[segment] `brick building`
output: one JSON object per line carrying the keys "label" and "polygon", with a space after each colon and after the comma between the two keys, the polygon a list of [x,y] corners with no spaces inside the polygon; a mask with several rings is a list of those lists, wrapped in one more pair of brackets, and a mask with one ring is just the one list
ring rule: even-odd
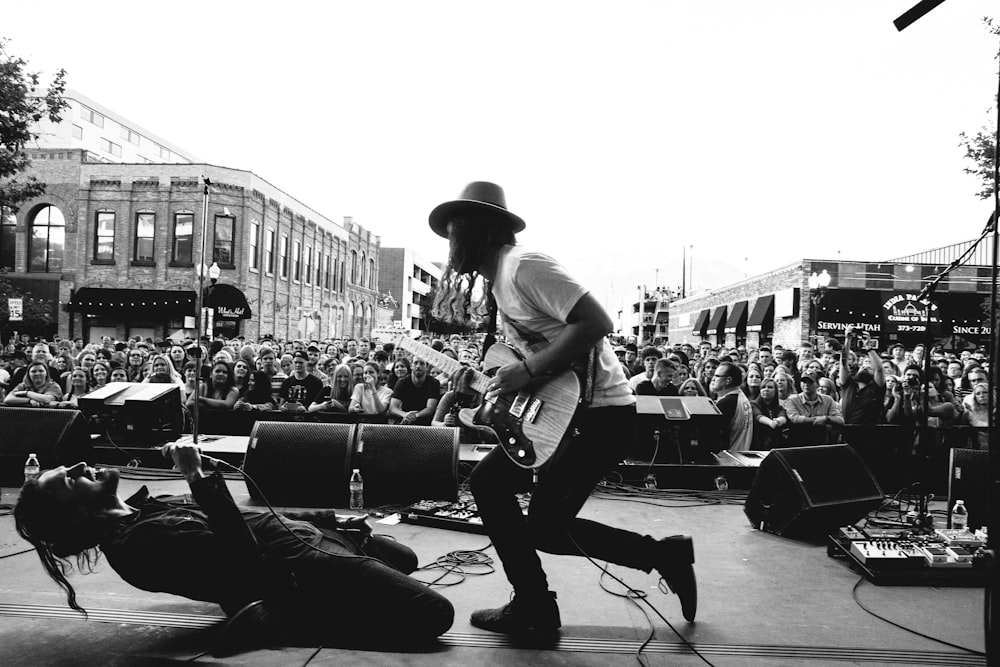
{"label": "brick building", "polygon": [[[925,285],[948,267],[938,250],[916,256],[877,263],[805,260],[729,285],[670,303],[669,342],[676,343],[708,341],[715,345],[758,347],[762,344],[780,344],[794,349],[803,341],[832,336],[841,337],[849,324],[868,331],[885,348],[898,340],[908,347],[924,342],[928,324],[930,341],[951,350],[986,344],[989,335],[988,314],[991,268],[980,264],[962,266],[941,281],[932,297],[929,310],[917,297]],[[808,277],[825,273],[830,276],[829,287],[810,290]]]}
{"label": "brick building", "polygon": [[217,263],[221,270],[216,299],[236,295],[237,302],[205,303],[212,308],[217,330],[230,335],[242,334],[253,338],[269,333],[279,338],[367,335],[375,320],[380,238],[345,216],[342,224],[332,221],[251,172],[205,164],[163,163],[130,164],[95,161],[87,149],[46,149],[32,151],[30,172],[48,185],[45,195],[23,203],[16,215],[0,214],[0,265],[8,266],[10,282],[50,300],[55,321],[48,334],[99,339],[101,335],[161,337],[192,326],[201,264],[204,199],[203,175],[211,180],[205,240],[205,264]]}

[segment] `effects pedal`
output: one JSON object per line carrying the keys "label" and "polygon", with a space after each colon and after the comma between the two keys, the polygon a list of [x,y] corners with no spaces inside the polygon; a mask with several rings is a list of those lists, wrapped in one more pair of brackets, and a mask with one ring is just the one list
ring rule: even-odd
{"label": "effects pedal", "polygon": [[839,529],[839,534],[840,538],[852,541],[866,540],[869,537],[856,527],[852,525],[853,526],[844,526]]}
{"label": "effects pedal", "polygon": [[909,562],[909,556],[902,551],[896,543],[886,540],[881,541],[860,541],[852,542],[850,549],[851,553],[862,563],[882,567],[905,567]]}
{"label": "effects pedal", "polygon": [[950,547],[954,546],[961,547],[974,551],[985,546],[985,543],[978,537],[965,529],[937,529],[935,532],[943,541],[946,546]]}

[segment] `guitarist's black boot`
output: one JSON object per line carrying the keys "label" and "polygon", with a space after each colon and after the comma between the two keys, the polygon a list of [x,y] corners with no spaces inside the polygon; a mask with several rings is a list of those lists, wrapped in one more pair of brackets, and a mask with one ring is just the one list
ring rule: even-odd
{"label": "guitarist's black boot", "polygon": [[555,593],[546,590],[543,594],[530,596],[515,594],[510,602],[500,608],[479,610],[472,612],[470,620],[471,624],[479,628],[494,632],[512,635],[548,635],[555,634],[561,626],[560,616]]}
{"label": "guitarist's black boot", "polygon": [[678,596],[683,616],[688,622],[694,622],[697,609],[697,585],[693,567],[694,559],[693,542],[689,536],[676,535],[661,539],[656,544],[655,566],[661,577],[670,589]]}

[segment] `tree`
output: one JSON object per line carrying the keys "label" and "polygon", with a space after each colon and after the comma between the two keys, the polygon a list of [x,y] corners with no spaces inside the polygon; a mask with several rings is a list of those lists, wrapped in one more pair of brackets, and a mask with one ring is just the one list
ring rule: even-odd
{"label": "tree", "polygon": [[27,61],[7,52],[8,39],[0,37],[0,213],[5,208],[15,213],[20,203],[44,193],[46,185],[33,177],[20,176],[31,164],[24,148],[38,138],[38,122],[47,117],[51,122],[58,123],[68,104],[63,98],[66,73],[64,69],[59,70],[43,95],[39,95],[41,73],[29,71]]}
{"label": "tree", "polygon": [[[25,292],[13,286],[6,276],[7,270],[0,266],[0,330],[3,334],[2,338],[6,339],[16,331],[33,335],[49,335],[53,324],[55,320],[52,313],[52,306],[44,299],[32,297],[31,292]],[[9,300],[12,296],[22,298],[23,305],[22,320],[9,321]]]}
{"label": "tree", "polygon": [[[964,172],[978,177],[983,187],[977,195],[982,199],[989,199],[994,196],[998,133],[996,128],[991,129],[985,126],[973,135],[969,135],[965,132],[960,133],[960,145],[966,149],[966,157],[972,162],[973,166],[964,168]],[[996,24],[990,17],[983,18],[983,23],[992,35],[1000,37],[1000,24]],[[1000,60],[1000,50],[995,58]],[[1000,105],[1000,99],[995,99],[995,103]]]}

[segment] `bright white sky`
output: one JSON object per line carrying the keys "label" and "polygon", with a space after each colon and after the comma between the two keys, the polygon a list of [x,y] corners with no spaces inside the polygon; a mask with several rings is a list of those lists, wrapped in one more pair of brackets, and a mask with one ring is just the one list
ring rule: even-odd
{"label": "bright white sky", "polygon": [[881,0],[877,2],[563,0],[324,2],[209,1],[157,3],[40,1],[4,3],[0,34],[13,39],[7,48],[46,73],[65,66],[71,87],[213,164],[250,170],[333,219],[348,215],[381,237],[384,246],[409,246],[428,259],[444,260],[447,245],[427,228],[427,213],[437,204],[456,197],[468,180],[494,180],[505,187],[509,207],[528,222],[519,242],[553,255],[586,282],[613,315],[638,284],[680,286],[682,246],[694,245],[694,284],[700,291],[805,258],[884,259],[972,238],[981,231],[992,205],[977,198],[977,180],[967,175],[958,133],[994,124],[989,111],[997,90],[997,40],[984,28],[980,17],[1000,14],[987,0],[949,0],[900,34],[891,23],[917,0]]}

